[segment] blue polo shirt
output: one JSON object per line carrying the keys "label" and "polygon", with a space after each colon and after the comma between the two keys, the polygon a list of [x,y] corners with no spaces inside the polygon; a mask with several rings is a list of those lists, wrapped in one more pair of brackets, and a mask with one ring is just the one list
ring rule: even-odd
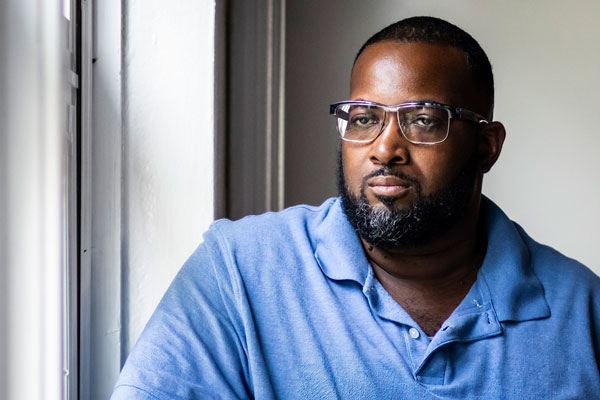
{"label": "blue polo shirt", "polygon": [[280,212],[248,217],[236,222],[217,220],[205,235],[204,240],[173,281],[126,362],[114,392],[113,399],[233,399],[238,398],[277,399],[592,399],[600,398],[600,279],[584,266],[531,239],[492,202],[484,198],[482,208],[486,220],[488,243],[486,257],[471,290],[433,338],[429,338],[376,280],[358,238],[344,215],[339,199],[330,199],[319,207],[298,206]]}

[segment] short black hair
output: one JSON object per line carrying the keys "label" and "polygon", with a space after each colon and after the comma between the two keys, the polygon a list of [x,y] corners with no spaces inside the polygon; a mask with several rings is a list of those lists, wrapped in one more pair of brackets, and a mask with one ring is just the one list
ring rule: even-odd
{"label": "short black hair", "polygon": [[375,34],[366,41],[358,52],[354,60],[354,64],[365,49],[369,46],[379,42],[390,41],[420,43],[454,47],[465,52],[467,57],[467,65],[472,76],[480,88],[481,92],[489,102],[490,113],[492,112],[494,101],[494,84],[492,68],[487,55],[476,40],[462,29],[442,19],[428,16],[418,16],[401,20],[390,25]]}

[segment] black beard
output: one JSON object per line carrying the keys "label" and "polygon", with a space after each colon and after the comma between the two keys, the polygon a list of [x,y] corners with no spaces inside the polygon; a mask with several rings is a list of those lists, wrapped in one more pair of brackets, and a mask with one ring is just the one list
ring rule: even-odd
{"label": "black beard", "polygon": [[[466,213],[475,188],[478,172],[476,154],[471,158],[455,178],[447,187],[427,196],[421,196],[421,185],[415,178],[396,171],[391,170],[388,166],[384,166],[365,177],[361,185],[360,196],[356,196],[349,191],[345,182],[341,151],[338,158],[338,190],[340,194],[344,211],[349,221],[359,236],[372,245],[385,250],[404,249],[410,249],[430,243],[449,231]],[[378,175],[393,175],[412,183],[417,193],[417,200],[407,208],[401,209],[394,206],[394,197],[377,196],[385,207],[372,207],[365,194],[366,180]]]}

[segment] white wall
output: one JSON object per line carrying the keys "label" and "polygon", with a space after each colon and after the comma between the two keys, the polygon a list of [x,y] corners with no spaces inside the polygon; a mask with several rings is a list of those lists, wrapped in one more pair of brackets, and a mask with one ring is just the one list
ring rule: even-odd
{"label": "white wall", "polygon": [[82,398],[104,399],[109,397],[121,366],[175,274],[201,241],[201,236],[213,218],[214,154],[214,36],[215,0],[204,0],[167,2],[155,0],[106,0],[95,2],[94,11],[93,87],[90,159],[83,163],[91,169],[88,185],[91,193],[88,202],[84,201],[84,220],[87,212],[91,215],[89,244],[83,239],[84,248],[91,248],[91,256],[83,253],[82,288]]}
{"label": "white wall", "polygon": [[490,58],[496,79],[496,119],[503,122],[507,129],[507,137],[502,155],[496,167],[485,179],[484,191],[535,238],[583,262],[600,274],[600,255],[596,247],[600,239],[600,208],[597,200],[600,196],[600,159],[598,152],[600,137],[597,132],[597,116],[600,109],[598,67],[600,63],[600,26],[596,21],[600,11],[600,1],[573,2],[541,0],[520,1],[438,0],[371,1],[349,0],[287,0],[286,91],[286,205],[303,202],[318,203],[326,196],[335,194],[335,157],[337,145],[333,123],[328,115],[328,104],[347,98],[350,68],[356,51],[368,37],[388,24],[409,16],[430,15],[446,19],[463,28],[477,39]]}
{"label": "white wall", "polygon": [[213,218],[213,123],[214,0],[167,2],[159,0],[128,1],[126,41],[124,103],[124,193],[126,197],[123,210],[125,230],[123,238],[127,253],[124,257],[126,313],[127,329],[125,348],[129,351],[173,277],[201,240],[201,236]]}

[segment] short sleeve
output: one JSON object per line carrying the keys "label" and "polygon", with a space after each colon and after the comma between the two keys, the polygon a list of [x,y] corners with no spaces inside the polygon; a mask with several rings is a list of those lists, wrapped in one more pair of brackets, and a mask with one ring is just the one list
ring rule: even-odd
{"label": "short sleeve", "polygon": [[218,246],[210,235],[205,235],[205,242],[201,244],[179,272],[158,306],[128,358],[113,392],[112,399],[159,399],[250,398],[245,371],[247,363],[243,342],[234,325],[236,306],[232,300],[225,264]]}

